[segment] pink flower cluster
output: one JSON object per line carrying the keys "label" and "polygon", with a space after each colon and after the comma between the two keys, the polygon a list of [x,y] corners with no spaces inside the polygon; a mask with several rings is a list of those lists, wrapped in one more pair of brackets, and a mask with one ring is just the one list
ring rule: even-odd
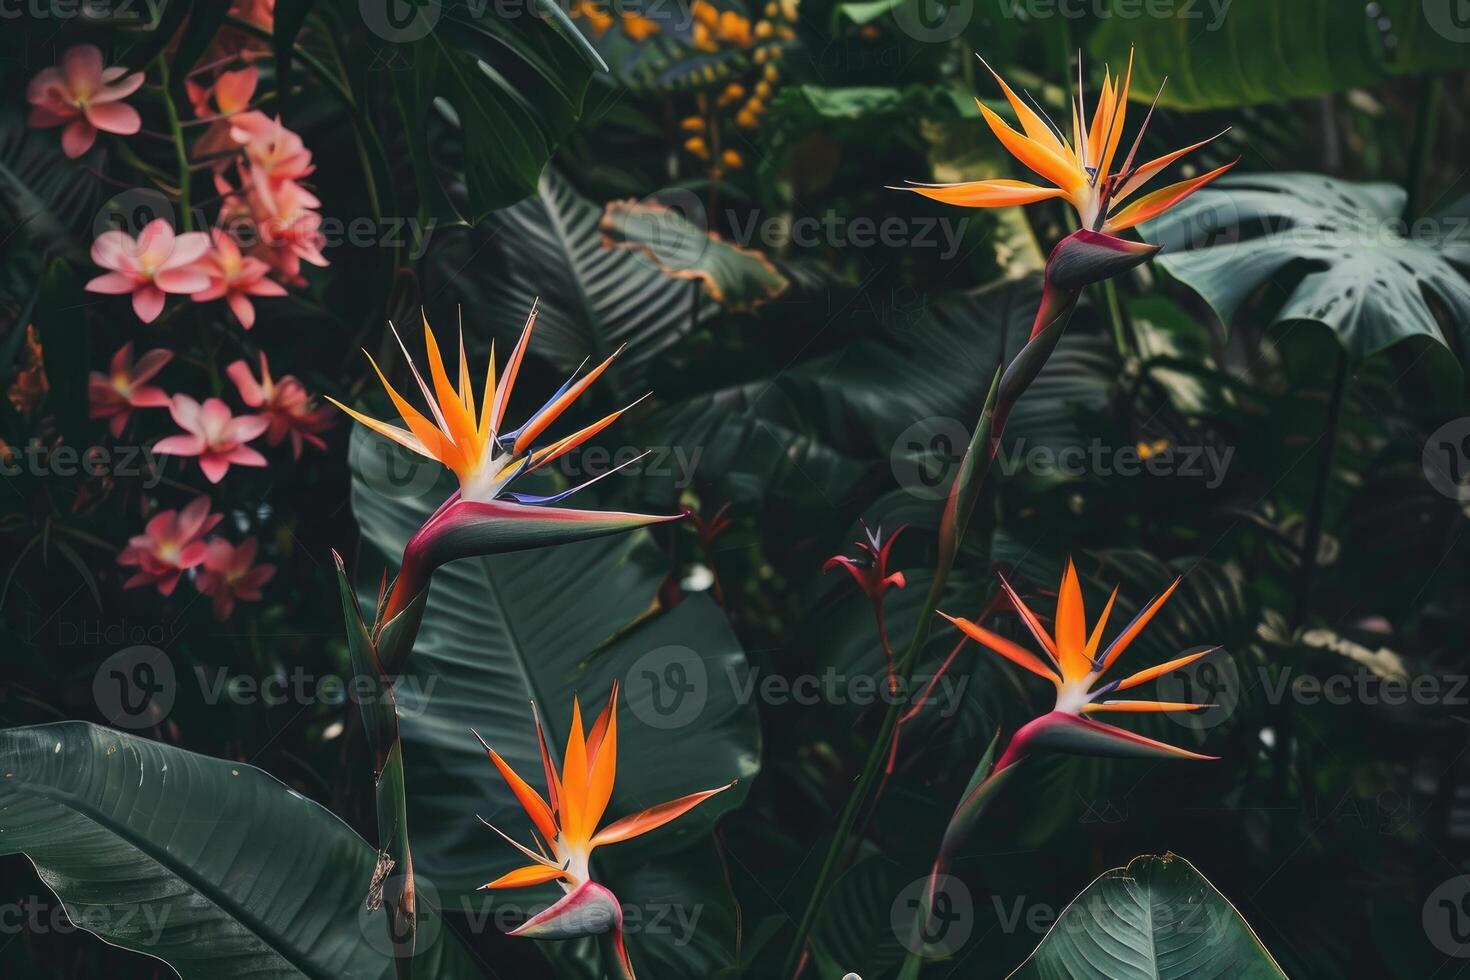
{"label": "pink flower cluster", "polygon": [[221,621],[228,619],[239,601],[259,601],[262,597],[261,588],[275,575],[276,567],[269,563],[255,564],[258,547],[257,539],[251,535],[235,546],[223,538],[205,536],[222,521],[223,515],[210,512],[211,502],[208,496],[200,495],[182,509],[161,511],[149,519],[143,533],[132,537],[116,559],[120,565],[137,569],[123,587],[134,588],[152,585],[164,596],[172,595],[185,571],[198,568],[194,581],[200,593],[211,598],[215,617]]}
{"label": "pink flower cluster", "polygon": [[[316,168],[302,138],[279,119],[251,108],[260,77],[256,66],[250,64],[238,70],[219,70],[209,84],[186,78],[186,90],[199,124],[208,124],[190,148],[193,158],[211,163],[221,203],[214,230],[177,234],[168,220],[160,217],[142,228],[136,238],[121,230],[103,231],[92,243],[91,258],[104,272],[87,283],[88,292],[131,295],[133,310],[143,323],[152,323],[164,309],[166,294],[187,295],[199,303],[223,299],[236,320],[247,330],[255,324],[254,298],[286,296],[285,284],[303,286],[302,262],[325,268],[319,199],[302,183]],[[31,80],[26,96],[32,107],[28,122],[33,127],[63,126],[62,145],[67,156],[78,157],[93,145],[99,130],[121,135],[134,135],[142,127],[138,111],[120,101],[140,88],[145,76],[116,66],[104,68],[101,51],[94,45],[78,45],[66,51],[59,66],[44,69]],[[271,4],[254,3],[252,17],[270,19]],[[248,47],[225,60],[248,59]]]}
{"label": "pink flower cluster", "polygon": [[201,402],[185,394],[171,395],[148,383],[173,358],[171,351],[152,349],[134,361],[132,341],[116,351],[107,374],[92,372],[89,381],[90,418],[106,419],[113,437],[121,437],[134,409],[167,407],[182,432],[159,440],[153,447],[156,453],[197,458],[207,480],[217,484],[232,465],[266,467],[266,458],[247,444],[264,435],[267,445],[274,448],[290,438],[294,458],[299,460],[304,443],[325,449],[321,435],[332,423],[330,408],[316,406],[303,384],[292,375],[273,380],[265,353],[259,355],[261,377],[257,380],[244,360],[237,360],[225,369],[245,405],[256,412],[236,416],[224,400],[212,397]]}

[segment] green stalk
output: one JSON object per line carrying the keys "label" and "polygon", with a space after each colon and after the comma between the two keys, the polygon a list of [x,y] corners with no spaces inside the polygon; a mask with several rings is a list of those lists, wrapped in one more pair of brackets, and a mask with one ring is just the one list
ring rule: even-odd
{"label": "green stalk", "polygon": [[157,60],[163,91],[163,97],[174,147],[179,176],[179,231],[185,233],[192,231],[192,223],[190,187],[190,175],[187,152],[184,142],[182,129],[173,97],[167,58],[161,54]]}
{"label": "green stalk", "polygon": [[1424,205],[1429,164],[1433,153],[1436,134],[1436,123],[1443,91],[1443,76],[1435,75],[1427,79],[1416,117],[1416,127],[1413,137],[1413,148],[1411,156],[1405,217],[1410,222],[1422,216],[1420,212]]}
{"label": "green stalk", "polygon": [[[828,885],[845,848],[847,838],[855,824],[871,784],[887,752],[904,705],[900,699],[892,699],[857,782],[842,811],[833,840],[825,856],[810,898],[801,917],[781,977],[794,976],[808,936],[823,902]],[[991,435],[1001,375],[998,368],[956,483],[966,490],[968,499],[956,503],[955,549],[962,538],[974,501],[989,470]],[[931,621],[951,568],[953,554],[948,554],[949,560],[941,560],[921,610],[910,641],[897,667],[901,687],[908,682],[928,634]],[[976,461],[984,458],[983,469]]]}

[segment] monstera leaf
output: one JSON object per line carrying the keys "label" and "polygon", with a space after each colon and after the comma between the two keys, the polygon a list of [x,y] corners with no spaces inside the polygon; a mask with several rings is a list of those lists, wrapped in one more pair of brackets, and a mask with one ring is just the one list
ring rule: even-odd
{"label": "monstera leaf", "polygon": [[[481,824],[477,816],[507,830],[524,827],[524,814],[470,730],[479,731],[517,772],[540,785],[542,769],[531,707],[542,717],[553,753],[562,753],[575,695],[588,712],[600,709],[614,679],[622,679],[618,776],[607,814],[610,819],[738,779],[740,784],[648,836],[594,854],[594,871],[625,903],[651,915],[650,906],[677,901],[704,903],[705,928],[717,931],[722,914],[733,915],[728,896],[712,895],[689,869],[710,846],[712,825],[721,814],[738,805],[758,768],[759,750],[754,704],[745,693],[746,660],[721,611],[698,595],[663,613],[654,602],[667,566],[646,533],[639,533],[576,544],[454,562],[436,570],[414,650],[397,684],[415,870],[449,900],[475,911],[491,901],[526,910],[529,894],[545,900],[551,892],[485,893],[480,886],[524,861],[511,847]],[[398,563],[406,540],[450,492],[449,484],[394,483],[372,435],[356,432],[352,504],[368,547],[359,563],[364,582]],[[649,929],[630,937],[633,959],[686,963],[668,975],[700,975],[714,953],[705,942],[681,943],[676,932]],[[618,873],[652,864],[659,874]]]}
{"label": "monstera leaf", "polygon": [[1201,294],[1228,324],[1265,282],[1285,273],[1302,275],[1276,314],[1276,321],[1313,320],[1329,326],[1349,351],[1361,357],[1415,335],[1436,340],[1463,357],[1470,342],[1470,283],[1462,272],[1470,263],[1470,236],[1466,230],[1470,199],[1463,199],[1448,211],[1407,227],[1401,221],[1406,192],[1387,184],[1356,184],[1311,174],[1228,175],[1143,228],[1147,237],[1165,246],[1158,261],[1172,274]]}
{"label": "monstera leaf", "polygon": [[[384,916],[363,906],[373,887],[377,853],[336,816],[252,766],[208,757],[79,721],[0,731],[0,854],[26,853],[45,883],[59,895],[72,922],[113,944],[156,957],[189,978],[392,978],[394,970]],[[421,891],[415,976],[459,980],[481,976],[469,955],[439,920],[430,898]]]}
{"label": "monstera leaf", "polygon": [[1311,97],[1355,87],[1373,85],[1393,76],[1460,68],[1465,65],[1464,44],[1470,40],[1470,26],[1454,13],[1456,0],[1378,0],[1370,4],[1343,3],[1338,0],[1211,0],[1173,5],[1174,16],[1138,16],[1131,0],[1111,0],[1117,8],[1104,18],[1090,41],[1093,55],[1116,65],[1127,62],[1130,48],[1135,51],[1134,97],[1149,99],[1167,75],[1160,105],[1184,109],[1217,108]]}
{"label": "monstera leaf", "polygon": [[[393,64],[389,73],[401,107],[423,209],[439,220],[459,218],[470,224],[533,193],[545,164],[580,115],[596,57],[570,23],[557,30],[543,16],[504,16],[474,0],[444,0],[415,7],[404,23],[389,23],[393,5],[378,5],[373,31],[391,42],[409,43],[408,66]],[[551,2],[539,9],[564,22],[565,14]],[[436,116],[443,118],[454,138],[429,123]]]}
{"label": "monstera leaf", "polygon": [[[660,353],[718,313],[717,305],[694,285],[667,277],[648,257],[630,250],[605,248],[599,225],[603,211],[550,169],[540,179],[535,197],[496,213],[480,227],[449,240],[430,260],[426,293],[463,297],[466,329],[470,336],[514,338],[534,300],[541,302],[534,352],[551,360],[560,370],[571,371],[587,356],[604,357],[624,343],[629,346],[602,381],[620,395],[635,397],[644,393],[643,378]],[[470,265],[498,270],[471,282],[465,274]]]}
{"label": "monstera leaf", "polygon": [[1235,980],[1284,980],[1285,975],[1232,904],[1185,859],[1170,854],[1135,858],[1128,866],[1104,873],[1068,906],[1033,954],[1010,976],[1015,980],[1063,980],[1104,975],[1114,980],[1180,980],[1203,977],[1229,977]]}

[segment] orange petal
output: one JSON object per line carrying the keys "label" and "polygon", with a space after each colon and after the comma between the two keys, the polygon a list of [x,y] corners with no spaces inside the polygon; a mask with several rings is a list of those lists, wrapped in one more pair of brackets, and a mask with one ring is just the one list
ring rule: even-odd
{"label": "orange petal", "polygon": [[525,887],[544,883],[566,876],[566,872],[560,868],[533,864],[516,869],[482,886],[482,889]]}
{"label": "orange petal", "polygon": [[1133,53],[1130,49],[1129,64],[1121,83],[1115,90],[1109,125],[1103,154],[1098,166],[1098,173],[1103,179],[1109,173],[1125,126],[1127,102],[1130,87],[1133,64]]}
{"label": "orange petal", "polygon": [[481,737],[480,742],[485,748],[488,755],[517,799],[533,822],[547,840],[552,840],[558,835],[558,829],[550,809],[541,796],[514,771],[494,749],[490,748]]}
{"label": "orange petal", "polygon": [[564,837],[573,842],[584,842],[589,834],[584,822],[588,792],[588,775],[585,739],[579,703],[574,694],[572,721],[567,740],[562,773],[562,825]]}
{"label": "orange petal", "polygon": [[491,419],[494,403],[496,399],[496,375],[495,344],[493,338],[490,352],[481,404],[477,435],[482,440],[488,439],[489,434],[492,430]]}
{"label": "orange petal", "polygon": [[1003,575],[999,575],[999,579],[1011,602],[1034,637],[1047,651],[1055,664],[1057,660],[1057,649],[1055,641],[1046,631],[1032,610],[1025,603]]}
{"label": "orange petal", "polygon": [[1030,169],[1070,194],[1081,189],[1087,182],[1086,174],[1063,155],[1016,132],[997,115],[977,99],[981,114],[997,138],[1008,151]]}
{"label": "orange petal", "polygon": [[940,611],[940,615],[952,623],[966,635],[1021,667],[1047,679],[1059,685],[1062,680],[1053,670],[1033,654],[1011,641],[967,619],[952,617]]}
{"label": "orange petal", "polygon": [[589,770],[588,783],[588,795],[584,822],[587,833],[592,833],[603,817],[614,786],[616,774],[617,740],[616,719],[617,685],[615,681],[607,705],[594,724],[588,743]]}
{"label": "orange petal", "polygon": [[426,351],[438,406],[453,439],[464,455],[469,458],[475,455],[475,426],[472,418],[466,410],[460,397],[450,380],[445,369],[441,352],[425,316],[423,322]]}
{"label": "orange petal", "polygon": [[1076,679],[1085,676],[1091,669],[1090,659],[1086,655],[1086,630],[1084,602],[1074,564],[1069,557],[1059,589],[1055,620],[1055,635],[1062,674],[1065,679]]}
{"label": "orange petal", "polygon": [[560,802],[561,790],[560,779],[546,743],[542,726],[533,702],[532,709],[537,738],[550,800],[550,805],[554,813],[560,813]]}
{"label": "orange petal", "polygon": [[496,393],[491,421],[491,430],[499,433],[503,420],[505,411],[537,318],[539,306],[539,300],[531,310],[519,339],[506,366],[503,378]]}
{"label": "orange petal", "polygon": [[536,469],[576,448],[600,432],[615,421],[624,413],[644,399],[640,399],[612,413],[600,420],[556,442],[541,448],[532,454],[527,465],[527,472]]}
{"label": "orange petal", "polygon": [[908,190],[934,200],[953,205],[982,208],[1024,205],[1043,200],[1067,196],[1067,192],[1059,188],[1048,188],[1022,181],[1007,179],[988,179],[976,181],[946,184],[908,186],[894,189]]}
{"label": "orange petal", "polygon": [[707,799],[724,791],[736,784],[732,782],[724,786],[691,794],[620,819],[609,825],[594,837],[591,843],[596,846],[624,841],[641,835],[667,824]]}
{"label": "orange petal", "polygon": [[1198,660],[1207,655],[1220,649],[1219,647],[1211,647],[1204,650],[1182,656],[1178,658],[1138,672],[1117,683],[1113,690],[1118,691],[1126,690],[1143,684],[1172,672]]}
{"label": "orange petal", "polygon": [[1224,135],[1227,129],[1216,135],[1154,159],[1137,167],[1134,173],[1115,193],[1112,200],[1115,205],[1123,201],[1154,176],[1184,156]]}
{"label": "orange petal", "polygon": [[1146,195],[1108,219],[1103,227],[1103,233],[1115,234],[1158,216],[1233,167],[1236,161],[1232,162],[1200,176],[1176,183]]}
{"label": "orange petal", "polygon": [[1145,627],[1182,581],[1182,577],[1176,579],[1167,589],[1142,609],[1128,625],[1111,643],[1104,653],[1102,659],[1102,671],[1106,671]]}
{"label": "orange petal", "polygon": [[572,386],[528,423],[517,437],[514,444],[513,452],[520,455],[548,427],[608,368],[621,351],[621,346],[586,376]]}
{"label": "orange petal", "polygon": [[356,411],[328,395],[326,399],[351,417],[371,430],[419,454],[432,459],[437,459],[418,438],[409,432],[393,425],[379,421]]}
{"label": "orange petal", "polygon": [[439,428],[404,399],[389,382],[372,357],[368,355],[370,363],[398,412],[411,431],[425,447],[431,457],[452,468],[455,457],[452,447]]}
{"label": "orange petal", "polygon": [[992,75],[1015,113],[1027,137],[1061,154],[1070,152],[1063,144],[1047,122],[1017,95],[1004,80],[982,57],[981,62]]}
{"label": "orange petal", "polygon": [[1094,661],[1101,638],[1119,592],[1119,587],[1115,587],[1106,604],[1088,639],[1085,654],[1090,663]]}

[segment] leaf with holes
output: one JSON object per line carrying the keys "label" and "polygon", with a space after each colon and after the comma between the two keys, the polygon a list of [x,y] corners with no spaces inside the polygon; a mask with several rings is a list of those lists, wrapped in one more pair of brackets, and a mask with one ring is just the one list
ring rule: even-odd
{"label": "leaf with holes", "polygon": [[1253,298],[1259,289],[1277,277],[1294,276],[1288,296],[1276,311],[1275,322],[1312,320],[1330,327],[1350,352],[1362,357],[1416,335],[1436,340],[1463,358],[1470,349],[1470,284],[1462,270],[1470,264],[1470,196],[1432,217],[1406,227],[1402,219],[1406,193],[1393,185],[1353,183],[1311,174],[1229,175],[1144,227],[1145,236],[1165,246],[1158,263],[1204,297],[1227,325]]}

